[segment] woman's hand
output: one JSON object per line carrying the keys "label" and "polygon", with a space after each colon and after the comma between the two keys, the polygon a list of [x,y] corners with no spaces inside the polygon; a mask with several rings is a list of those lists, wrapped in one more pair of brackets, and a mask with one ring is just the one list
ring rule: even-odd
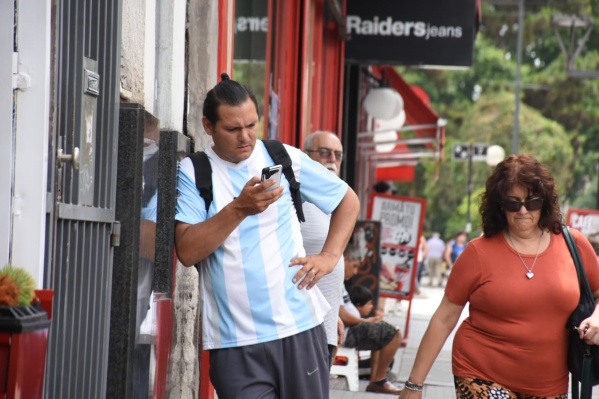
{"label": "woman's hand", "polygon": [[[599,306],[596,307],[593,313],[586,319],[582,321],[580,325],[576,328],[579,334],[580,338],[585,340],[586,343],[590,345],[599,345]],[[596,303],[599,301],[598,297],[599,291],[593,293]]]}
{"label": "woman's hand", "polygon": [[592,317],[586,319],[582,322],[580,326],[574,328],[578,331],[578,332],[581,339],[584,339],[585,342],[590,345],[599,345],[599,324],[594,322]]}

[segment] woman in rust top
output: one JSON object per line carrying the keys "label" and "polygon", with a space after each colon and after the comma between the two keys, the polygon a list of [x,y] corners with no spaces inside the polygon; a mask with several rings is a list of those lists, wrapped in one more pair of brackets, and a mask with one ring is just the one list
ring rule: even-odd
{"label": "woman in rust top", "polygon": [[[498,165],[487,181],[480,208],[483,236],[471,240],[452,268],[443,298],[429,325],[420,345],[413,368],[400,399],[422,398],[422,386],[431,367],[447,338],[457,324],[464,306],[469,303],[469,315],[458,328],[453,342],[452,363],[457,398],[499,398],[504,399],[567,398],[569,376],[566,359],[568,330],[564,326],[579,300],[579,290],[576,269],[561,231],[562,219],[554,180],[550,172],[534,158],[528,155],[512,155]],[[599,264],[592,246],[580,232],[572,230],[595,298],[599,298]],[[581,335],[588,343],[599,344],[599,311],[581,323]]]}

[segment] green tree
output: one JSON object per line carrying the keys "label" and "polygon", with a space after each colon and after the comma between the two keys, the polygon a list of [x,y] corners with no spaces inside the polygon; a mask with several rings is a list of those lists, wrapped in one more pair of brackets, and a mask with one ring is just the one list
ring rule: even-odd
{"label": "green tree", "polygon": [[[442,117],[448,120],[443,160],[440,164],[423,160],[417,167],[416,182],[397,185],[400,194],[422,197],[427,199],[426,231],[437,230],[449,235],[465,226],[466,218],[468,171],[467,162],[456,162],[451,159],[453,144],[458,143],[479,142],[501,145],[509,155],[512,147],[514,113],[517,36],[517,3],[501,6],[483,1],[483,23],[475,42],[473,67],[463,71],[425,70],[405,67],[397,68],[407,82],[421,87],[429,94],[432,108]],[[546,0],[527,5],[523,30],[523,49],[521,71],[521,84],[522,90],[519,123],[519,151],[530,153],[546,164],[553,173],[564,204],[584,208],[595,208],[597,193],[597,173],[599,162],[599,107],[596,100],[599,94],[599,79],[571,79],[566,72],[566,62],[552,25],[553,15],[591,15],[595,24],[599,22],[596,4],[581,0],[568,1]],[[599,33],[593,31],[575,66],[578,71],[599,71]],[[473,227],[478,225],[478,197],[492,168],[481,161],[473,164],[473,189],[471,213]]]}

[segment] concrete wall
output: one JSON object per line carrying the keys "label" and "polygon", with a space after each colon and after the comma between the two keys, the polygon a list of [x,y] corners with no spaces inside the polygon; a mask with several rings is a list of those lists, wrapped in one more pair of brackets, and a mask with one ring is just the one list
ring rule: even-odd
{"label": "concrete wall", "polygon": [[[145,74],[147,70],[145,62],[145,54],[148,49],[145,45],[141,45],[147,38],[149,42],[154,42],[154,25],[146,25],[146,13],[147,5],[153,1],[133,0],[125,0],[123,4],[122,31],[121,66],[121,87],[130,92],[131,96],[127,101],[142,104],[146,109],[148,104],[145,103]],[[149,72],[154,68],[151,64]]]}
{"label": "concrete wall", "polygon": [[[211,142],[210,137],[206,135],[201,124],[203,97],[218,81],[217,63],[218,47],[218,0],[190,0],[188,4],[183,0],[156,3],[156,0],[124,0],[123,5],[123,22],[121,72],[121,84],[127,96],[126,101],[142,104],[145,109],[160,120],[160,128],[183,132],[190,136],[195,151],[206,148]],[[183,127],[184,113],[184,105],[187,100],[187,125]],[[186,26],[189,39],[189,43],[185,42]]]}
{"label": "concrete wall", "polygon": [[189,17],[188,70],[187,74],[188,84],[188,100],[187,133],[192,140],[192,144],[195,151],[205,149],[211,142],[211,138],[205,133],[201,121],[203,100],[206,94],[218,81],[217,63],[218,47],[218,2],[213,0],[191,0],[188,12]]}

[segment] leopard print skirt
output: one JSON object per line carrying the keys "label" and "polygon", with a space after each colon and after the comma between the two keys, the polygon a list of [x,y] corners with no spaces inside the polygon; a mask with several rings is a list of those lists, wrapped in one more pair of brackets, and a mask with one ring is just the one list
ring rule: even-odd
{"label": "leopard print skirt", "polygon": [[566,393],[554,396],[543,397],[520,393],[512,391],[502,385],[489,381],[473,378],[454,377],[454,382],[456,390],[456,395],[457,399],[568,399],[568,394]]}

